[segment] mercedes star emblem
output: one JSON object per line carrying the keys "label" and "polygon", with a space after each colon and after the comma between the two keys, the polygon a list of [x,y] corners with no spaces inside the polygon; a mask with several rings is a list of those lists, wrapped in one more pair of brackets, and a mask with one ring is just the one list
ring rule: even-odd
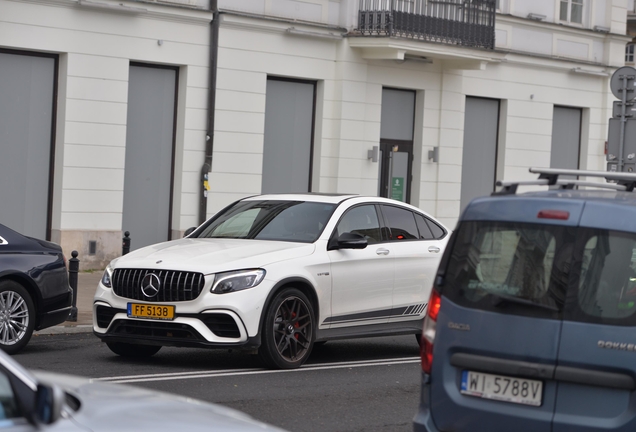
{"label": "mercedes star emblem", "polygon": [[159,277],[153,273],[149,273],[142,279],[141,286],[141,290],[144,295],[149,298],[155,297],[158,294],[161,284]]}

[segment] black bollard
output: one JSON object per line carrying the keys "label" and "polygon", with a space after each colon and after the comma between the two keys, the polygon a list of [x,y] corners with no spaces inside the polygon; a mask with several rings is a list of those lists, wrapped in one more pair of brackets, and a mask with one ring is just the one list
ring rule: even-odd
{"label": "black bollard", "polygon": [[131,243],[130,235],[129,231],[126,231],[124,234],[122,250],[122,255],[126,255],[130,250],[130,241]]}
{"label": "black bollard", "polygon": [[76,306],[77,302],[78,288],[78,278],[79,264],[80,260],[78,258],[77,260],[78,252],[74,250],[71,252],[72,257],[69,261],[69,284],[72,289],[73,293],[72,306],[67,321],[71,321],[76,322],[78,317],[78,310]]}

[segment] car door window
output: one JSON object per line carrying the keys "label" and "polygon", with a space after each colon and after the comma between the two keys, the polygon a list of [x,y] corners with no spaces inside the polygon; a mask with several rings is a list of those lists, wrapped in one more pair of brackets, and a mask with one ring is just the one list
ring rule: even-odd
{"label": "car door window", "polygon": [[374,205],[364,205],[352,208],[346,212],[339,222],[336,228],[336,233],[338,237],[344,233],[356,233],[364,236],[367,240],[368,244],[378,243],[381,239],[379,220]]}
{"label": "car door window", "polygon": [[389,231],[390,241],[418,240],[420,236],[415,219],[414,215],[412,211],[393,206],[383,205],[382,209]]}
{"label": "car door window", "polygon": [[0,421],[10,419],[21,417],[17,402],[12,388],[9,379],[4,373],[0,372]]}
{"label": "car door window", "polygon": [[419,238],[423,240],[431,240],[435,239],[425,219],[425,217],[419,214],[415,213],[416,224],[419,231]]}

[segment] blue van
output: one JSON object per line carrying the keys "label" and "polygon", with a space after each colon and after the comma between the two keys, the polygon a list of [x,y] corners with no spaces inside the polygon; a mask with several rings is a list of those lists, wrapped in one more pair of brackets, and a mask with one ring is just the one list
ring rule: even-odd
{"label": "blue van", "polygon": [[[444,253],[430,299],[422,337],[422,387],[420,408],[414,420],[414,431],[552,431],[636,431],[636,206],[636,174],[550,169],[530,169],[539,175],[539,180],[504,184],[501,192],[472,201],[463,213]],[[527,184],[552,186],[546,191],[517,194],[517,186]],[[594,183],[575,180],[576,176],[605,178],[612,183]],[[598,188],[581,190],[580,185]]]}

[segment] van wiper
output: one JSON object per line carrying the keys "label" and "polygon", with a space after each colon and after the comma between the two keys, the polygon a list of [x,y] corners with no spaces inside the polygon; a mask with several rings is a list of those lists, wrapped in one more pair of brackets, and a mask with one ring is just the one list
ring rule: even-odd
{"label": "van wiper", "polygon": [[560,312],[560,307],[539,303],[534,302],[530,300],[518,297],[501,294],[490,293],[493,306],[497,307],[505,303],[512,303],[519,304],[541,308],[556,312]]}

